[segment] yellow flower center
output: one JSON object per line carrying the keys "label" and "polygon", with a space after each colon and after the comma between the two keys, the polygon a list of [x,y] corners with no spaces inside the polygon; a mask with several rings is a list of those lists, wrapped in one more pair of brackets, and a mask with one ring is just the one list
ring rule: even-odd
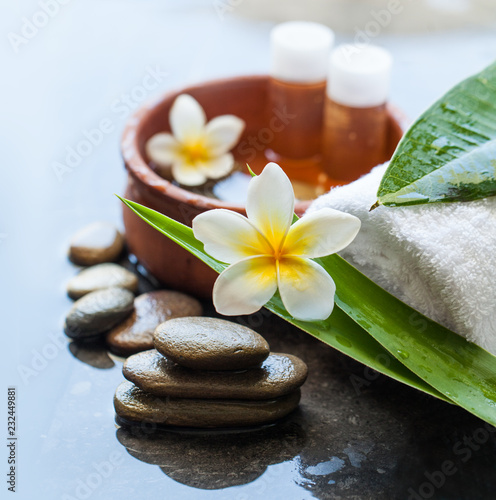
{"label": "yellow flower center", "polygon": [[188,143],[183,144],[181,148],[180,153],[185,159],[188,164],[194,165],[200,162],[204,162],[210,159],[209,151],[205,144],[203,140],[196,140],[196,141]]}
{"label": "yellow flower center", "polygon": [[274,254],[273,254],[276,261],[279,261],[283,259],[284,255],[284,247],[282,246],[283,247],[274,249]]}

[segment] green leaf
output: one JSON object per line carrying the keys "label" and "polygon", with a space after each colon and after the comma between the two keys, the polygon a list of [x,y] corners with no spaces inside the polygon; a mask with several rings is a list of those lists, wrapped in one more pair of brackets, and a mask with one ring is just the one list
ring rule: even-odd
{"label": "green leaf", "polygon": [[379,204],[393,206],[440,202],[467,201],[496,195],[496,62],[480,73],[470,77],[453,88],[425,112],[421,116],[410,128],[400,142],[382,179],[377,195]]}
{"label": "green leaf", "polygon": [[[327,344],[381,373],[445,401],[451,401],[424,382],[388,353],[384,348],[365,331],[338,308],[335,308],[330,318],[323,322],[315,323],[303,322],[293,319],[286,310],[277,294],[266,306],[269,310]],[[193,234],[192,229],[160,213],[131,201],[119,197],[130,209],[152,226],[190,252],[217,272],[222,272],[228,265],[220,262],[204,252],[202,243],[195,239]]]}
{"label": "green leaf", "polygon": [[496,425],[496,357],[475,344],[428,318],[393,296],[362,274],[349,263],[337,255],[332,255],[321,259],[316,259],[334,279],[337,288],[336,305],[346,314],[361,326],[403,364],[422,379],[448,398],[491,424]]}
{"label": "green leaf", "polygon": [[[397,380],[446,401],[454,402],[490,423],[496,426],[496,358],[484,350],[422,315],[381,288],[336,254],[317,260],[333,278],[337,285],[336,307],[328,320],[317,322],[305,322],[294,319],[287,313],[277,293],[266,306],[269,310],[333,347],[368,366]],[[222,272],[226,265],[205,254],[202,244],[195,239],[191,229],[159,213],[128,200],[121,200],[136,214],[218,272]]]}

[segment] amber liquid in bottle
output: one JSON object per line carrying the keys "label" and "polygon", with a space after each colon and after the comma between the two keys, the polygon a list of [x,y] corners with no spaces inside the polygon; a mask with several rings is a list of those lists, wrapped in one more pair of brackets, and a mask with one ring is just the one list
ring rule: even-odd
{"label": "amber liquid in bottle", "polygon": [[284,82],[270,77],[268,87],[268,97],[266,122],[273,135],[273,139],[267,144],[266,155],[267,160],[277,162],[286,172],[291,179],[298,182],[294,185],[295,191],[306,190],[305,198],[309,195],[305,185],[316,190],[313,197],[320,194],[319,186],[322,182],[321,159],[322,130],[326,87],[325,81],[310,84]]}
{"label": "amber liquid in bottle", "polygon": [[292,159],[307,159],[320,153],[326,83],[322,82],[311,84],[289,83],[270,78],[268,92],[268,124],[274,135],[274,140],[267,146],[278,155]]}
{"label": "amber liquid in bottle", "polygon": [[385,161],[386,157],[388,124],[386,104],[364,108],[352,107],[339,104],[327,97],[325,105],[323,135],[322,144],[323,158],[322,167],[331,178],[342,181],[351,181],[370,171],[373,167]]}

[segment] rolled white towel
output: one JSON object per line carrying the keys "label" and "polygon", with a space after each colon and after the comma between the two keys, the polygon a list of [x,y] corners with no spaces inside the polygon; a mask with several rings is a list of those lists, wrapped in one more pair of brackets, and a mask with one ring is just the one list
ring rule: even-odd
{"label": "rolled white towel", "polygon": [[387,166],[383,164],[375,168],[369,173],[351,184],[336,188],[316,199],[308,209],[309,213],[324,207],[329,207],[353,214],[361,219],[362,227],[354,242],[341,252],[341,256],[382,287],[423,314],[442,324],[496,355],[496,197],[463,203],[443,203],[402,207],[379,207],[369,213],[370,207],[375,203],[378,186]]}

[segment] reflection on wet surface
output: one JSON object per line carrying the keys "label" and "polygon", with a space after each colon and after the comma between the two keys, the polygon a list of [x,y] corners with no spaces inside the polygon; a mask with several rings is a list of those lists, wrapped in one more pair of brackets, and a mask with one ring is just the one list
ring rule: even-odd
{"label": "reflection on wet surface", "polygon": [[96,368],[103,369],[108,369],[114,367],[115,364],[108,353],[106,345],[104,341],[100,340],[85,341],[81,340],[73,340],[68,344],[68,348],[72,355],[80,361]]}
{"label": "reflection on wet surface", "polygon": [[278,424],[255,429],[220,431],[173,431],[150,429],[150,425],[120,427],[116,434],[118,440],[134,458],[153,465],[158,465],[163,472],[172,479],[182,484],[196,488],[207,489],[218,489],[250,483],[262,475],[269,465],[277,464],[293,459],[305,445],[305,434],[301,426],[289,419]]}

